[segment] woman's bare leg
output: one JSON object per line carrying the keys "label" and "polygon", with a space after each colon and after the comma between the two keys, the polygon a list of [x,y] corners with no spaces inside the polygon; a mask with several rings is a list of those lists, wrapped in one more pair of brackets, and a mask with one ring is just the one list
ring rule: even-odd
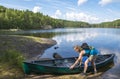
{"label": "woman's bare leg", "polygon": [[95,74],[97,72],[95,62],[93,61],[91,62],[94,69]]}
{"label": "woman's bare leg", "polygon": [[87,59],[84,64],[84,73],[86,73],[88,66],[89,60]]}

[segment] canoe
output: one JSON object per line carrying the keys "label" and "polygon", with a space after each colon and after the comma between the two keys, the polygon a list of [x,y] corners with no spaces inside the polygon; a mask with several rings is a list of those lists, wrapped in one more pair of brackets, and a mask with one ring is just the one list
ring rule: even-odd
{"label": "canoe", "polygon": [[[82,72],[84,68],[84,64],[81,65],[81,67],[78,63],[74,68],[73,70],[72,68],[72,70],[68,68],[76,61],[77,57],[69,57],[67,58],[54,59],[48,60],[38,60],[24,61],[23,64],[23,69],[25,74],[29,74],[35,72],[33,73],[45,74],[49,74],[47,73],[52,74],[69,74],[78,73]],[[103,55],[98,55],[98,56],[95,62],[96,62],[96,67],[98,68],[103,67],[108,64],[108,63],[113,62],[114,56],[116,55],[112,54],[107,54]],[[92,70],[93,68],[91,65],[91,63],[88,63],[88,70]],[[85,61],[87,57],[83,57],[83,61],[81,62],[84,62]]]}

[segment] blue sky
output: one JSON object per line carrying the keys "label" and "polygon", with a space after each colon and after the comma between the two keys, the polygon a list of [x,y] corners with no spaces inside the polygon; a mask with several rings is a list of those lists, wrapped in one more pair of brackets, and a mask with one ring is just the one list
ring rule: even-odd
{"label": "blue sky", "polygon": [[118,19],[120,19],[120,0],[0,0],[0,5],[4,6],[8,8],[12,8],[20,10],[24,10],[29,9],[29,10],[35,12],[33,13],[39,12],[45,14],[43,15],[48,15],[54,18],[61,19],[76,21],[82,21],[92,23],[99,23],[108,21],[112,21]]}

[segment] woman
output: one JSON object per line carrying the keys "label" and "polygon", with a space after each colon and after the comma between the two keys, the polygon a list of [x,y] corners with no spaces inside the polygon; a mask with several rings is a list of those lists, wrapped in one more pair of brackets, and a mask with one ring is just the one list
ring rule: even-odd
{"label": "woman", "polygon": [[85,62],[84,65],[84,70],[82,74],[82,75],[86,75],[86,72],[88,67],[88,63],[91,62],[91,63],[94,68],[94,73],[96,73],[97,72],[95,62],[98,52],[95,48],[91,47],[89,47],[87,43],[84,43],[80,46],[76,45],[75,47],[74,45],[74,50],[79,53],[79,57],[78,58],[75,62],[70,68],[70,70],[71,68],[72,70],[79,61],[81,66],[82,60],[83,55],[87,55],[88,57]]}

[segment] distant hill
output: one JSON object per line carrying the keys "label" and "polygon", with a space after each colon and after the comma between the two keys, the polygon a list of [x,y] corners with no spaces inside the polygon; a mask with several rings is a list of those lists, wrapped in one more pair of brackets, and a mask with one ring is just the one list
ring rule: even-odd
{"label": "distant hill", "polygon": [[59,19],[55,19],[47,15],[42,15],[44,14],[37,12],[39,13],[34,13],[31,11],[27,10],[23,11],[25,10],[19,10],[3,7],[5,6],[0,6],[0,29],[45,29],[60,28],[74,27],[73,28],[79,27],[82,28],[98,27],[110,27],[119,28],[120,26],[120,20],[118,20],[111,22],[104,22],[100,24],[90,24],[86,22],[78,21],[71,21]]}
{"label": "distant hill", "polygon": [[99,24],[94,24],[91,26],[96,27],[109,28],[120,28],[120,19],[110,22],[103,22]]}

